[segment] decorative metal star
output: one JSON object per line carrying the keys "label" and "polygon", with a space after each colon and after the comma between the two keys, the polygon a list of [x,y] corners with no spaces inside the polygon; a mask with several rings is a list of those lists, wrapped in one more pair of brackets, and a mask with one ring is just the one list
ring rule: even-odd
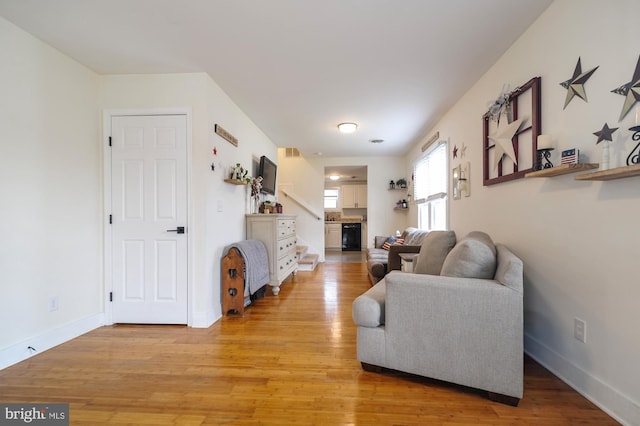
{"label": "decorative metal star", "polygon": [[457,145],[454,145],[453,153],[453,157],[454,159],[457,158],[458,150]]}
{"label": "decorative metal star", "polygon": [[466,150],[467,148],[464,143],[463,144],[460,150],[460,157],[463,158],[464,158],[466,154]]}
{"label": "decorative metal star", "polygon": [[213,149],[213,155],[217,155],[217,149],[215,146]]}
{"label": "decorative metal star", "polygon": [[632,79],[630,82],[611,91],[613,93],[625,96],[625,100],[623,106],[619,119],[620,122],[631,109],[636,102],[640,101],[640,57],[639,57]]}
{"label": "decorative metal star", "polygon": [[619,128],[609,128],[607,123],[605,123],[601,130],[593,133],[594,135],[598,136],[598,138],[596,144],[597,144],[604,140],[608,141],[612,141],[612,134]]}
{"label": "decorative metal star", "polygon": [[523,124],[523,119],[518,119],[499,130],[498,134],[489,137],[489,139],[494,141],[495,146],[494,155],[494,169],[497,168],[499,162],[505,154],[512,159],[512,161],[517,165],[517,159],[513,145],[513,138]]}
{"label": "decorative metal star", "polygon": [[580,56],[579,57],[573,76],[569,79],[559,84],[567,90],[567,93],[563,110],[565,109],[572,99],[577,96],[587,102],[586,92],[584,86],[586,82],[599,67],[598,66],[587,72],[582,73]]}

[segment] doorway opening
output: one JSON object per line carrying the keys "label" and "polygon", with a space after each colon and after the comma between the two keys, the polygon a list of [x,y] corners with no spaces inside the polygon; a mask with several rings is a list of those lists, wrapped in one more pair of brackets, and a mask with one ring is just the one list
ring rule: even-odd
{"label": "doorway opening", "polygon": [[368,206],[367,165],[349,165],[347,166],[325,166],[324,201],[325,231],[325,261],[363,261],[363,251],[367,246],[367,212]]}

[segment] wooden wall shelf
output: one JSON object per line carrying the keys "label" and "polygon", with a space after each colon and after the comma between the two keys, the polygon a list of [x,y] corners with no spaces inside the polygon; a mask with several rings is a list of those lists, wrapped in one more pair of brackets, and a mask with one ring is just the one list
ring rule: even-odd
{"label": "wooden wall shelf", "polygon": [[243,181],[231,179],[224,179],[224,182],[236,185],[247,185],[249,184]]}
{"label": "wooden wall shelf", "polygon": [[626,178],[636,176],[640,176],[640,164],[635,164],[637,165],[624,166],[606,170],[590,173],[579,175],[575,177],[576,180],[599,181],[605,181]]}
{"label": "wooden wall shelf", "polygon": [[580,163],[578,164],[565,164],[546,169],[530,172],[525,175],[526,178],[539,177],[552,177],[583,171],[595,169],[599,167],[599,164],[595,163]]}

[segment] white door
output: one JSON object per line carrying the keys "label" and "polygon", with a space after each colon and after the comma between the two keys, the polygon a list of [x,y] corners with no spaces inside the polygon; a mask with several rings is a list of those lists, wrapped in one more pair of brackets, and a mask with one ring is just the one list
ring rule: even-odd
{"label": "white door", "polygon": [[187,173],[187,138],[186,115],[159,115],[155,116],[112,116],[111,121],[111,131],[112,225],[112,314],[114,323],[142,323],[187,324]]}

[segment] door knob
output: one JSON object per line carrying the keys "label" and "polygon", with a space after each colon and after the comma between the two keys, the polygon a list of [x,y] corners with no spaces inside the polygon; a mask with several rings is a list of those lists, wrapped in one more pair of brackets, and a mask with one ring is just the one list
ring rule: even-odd
{"label": "door knob", "polygon": [[185,232],[185,228],[184,226],[180,226],[175,229],[167,230],[167,232],[176,232],[178,234],[184,234]]}

